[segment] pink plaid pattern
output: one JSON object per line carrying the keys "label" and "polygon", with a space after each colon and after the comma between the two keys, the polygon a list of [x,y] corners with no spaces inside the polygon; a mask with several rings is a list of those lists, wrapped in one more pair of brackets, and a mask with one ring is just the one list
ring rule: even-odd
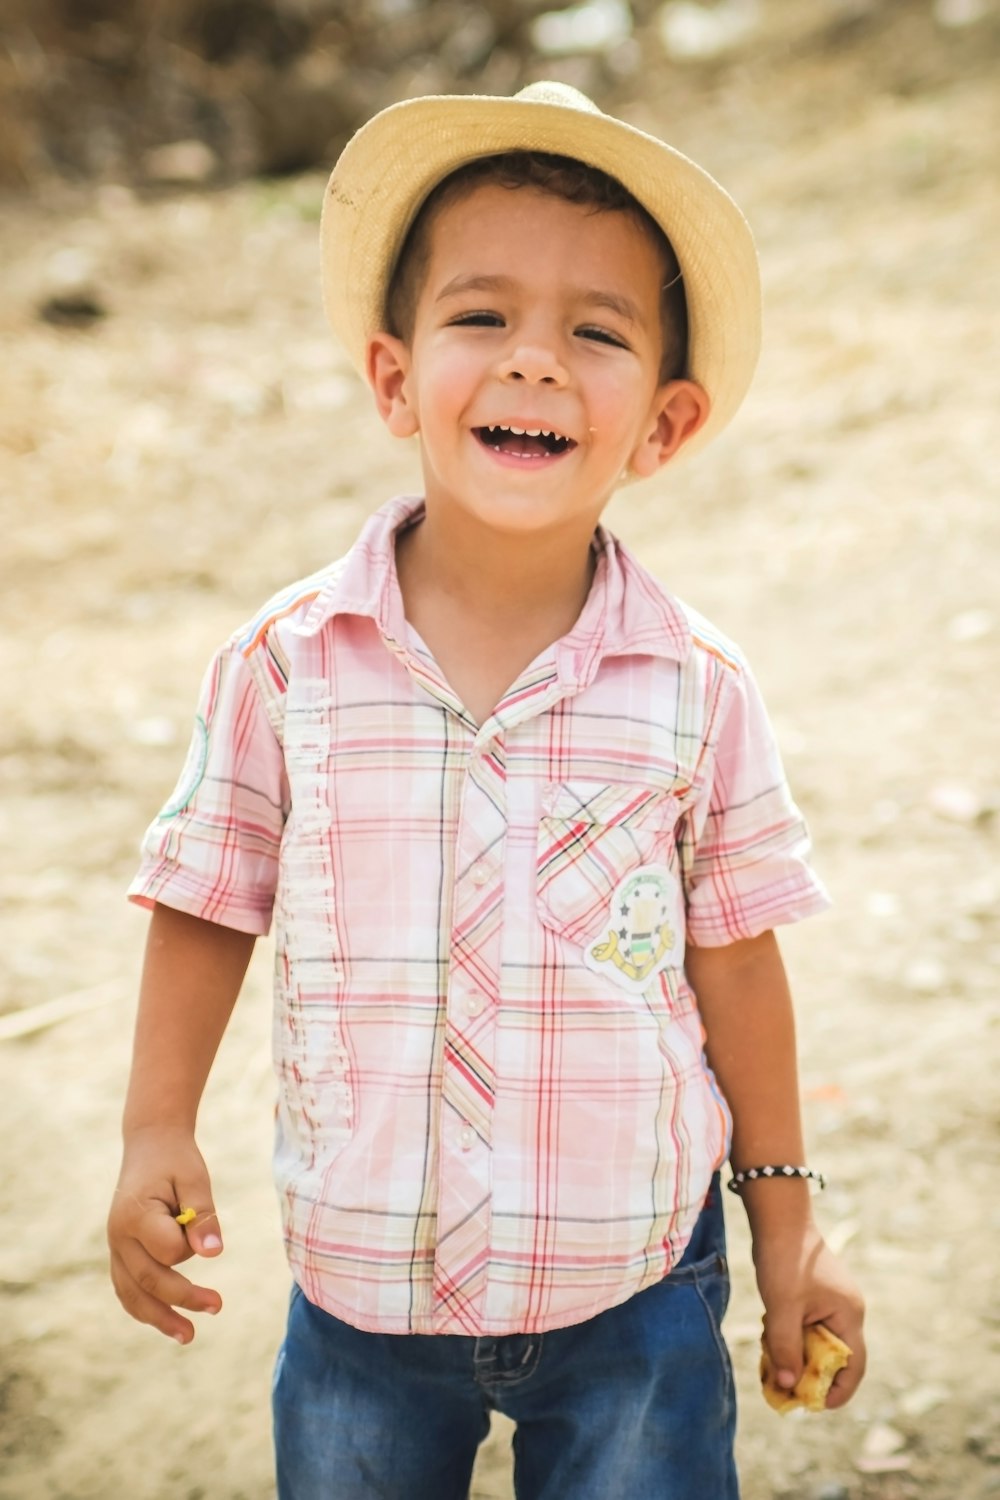
{"label": "pink plaid pattern", "polygon": [[[720,945],[822,909],[827,899],[807,863],[807,833],[791,800],[758,691],[734,647],[676,602],[607,533],[598,533],[596,582],[576,627],[527,669],[483,725],[474,724],[405,620],[394,569],[394,532],[420,518],[418,502],[399,500],[375,514],[346,558],[278,597],[218,654],[206,677],[191,754],[175,793],[150,828],[131,894],[256,934],[276,925],[274,1048],[279,1098],[275,1168],[292,1271],[310,1299],[357,1327],[388,1332],[490,1334],[551,1329],[587,1319],[662,1278],[683,1252],[715,1168],[727,1157],[730,1120],[703,1055],[697,1001],[665,944],[679,923],[691,942]],[[633,964],[652,950],[650,890],[663,939],[647,983]],[[625,984],[614,964],[593,958],[620,948],[641,976]]]}

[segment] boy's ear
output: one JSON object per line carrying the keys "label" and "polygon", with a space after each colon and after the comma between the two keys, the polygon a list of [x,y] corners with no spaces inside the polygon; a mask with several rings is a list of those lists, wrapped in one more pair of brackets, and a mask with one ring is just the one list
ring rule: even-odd
{"label": "boy's ear", "polygon": [[698,432],[707,420],[711,407],[710,398],[702,386],[688,379],[670,381],[659,389],[653,411],[653,425],[632,456],[628,467],[637,477],[649,477],[672,458],[688,440]]}
{"label": "boy's ear", "polygon": [[366,373],[373,392],[377,409],[390,432],[397,437],[411,437],[419,431],[417,415],[410,402],[407,381],[411,364],[408,346],[401,339],[380,331],[369,339],[366,354]]}

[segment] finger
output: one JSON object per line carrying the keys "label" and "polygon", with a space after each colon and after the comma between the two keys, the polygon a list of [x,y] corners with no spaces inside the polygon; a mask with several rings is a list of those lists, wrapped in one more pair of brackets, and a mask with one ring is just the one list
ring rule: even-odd
{"label": "finger", "polygon": [[791,1390],[796,1386],[802,1374],[804,1365],[804,1335],[800,1308],[793,1306],[776,1313],[766,1313],[764,1320],[765,1341],[776,1383],[784,1389]]}
{"label": "finger", "polygon": [[185,1344],[194,1336],[193,1324],[172,1309],[182,1308],[188,1311],[215,1314],[221,1309],[222,1299],[216,1290],[195,1284],[179,1273],[157,1262],[138,1241],[112,1254],[112,1278],[118,1297],[126,1311],[140,1322],[148,1323]]}
{"label": "finger", "polygon": [[855,1291],[852,1295],[840,1300],[836,1306],[826,1308],[820,1320],[833,1333],[845,1343],[851,1352],[847,1365],[836,1376],[827,1399],[828,1410],[840,1407],[849,1401],[860,1384],[866,1370],[867,1354],[864,1332],[865,1306],[860,1294]]}
{"label": "finger", "polygon": [[112,1250],[122,1249],[135,1240],[145,1247],[155,1261],[164,1266],[176,1264],[190,1258],[194,1252],[177,1221],[173,1210],[171,1189],[166,1187],[162,1196],[152,1196],[142,1200],[130,1193],[123,1195],[116,1189],[116,1199],[108,1224],[108,1239]]}
{"label": "finger", "polygon": [[[116,1293],[125,1312],[137,1321],[150,1326],[183,1345],[190,1343],[196,1334],[194,1324],[174,1308],[151,1293],[143,1290],[121,1267],[113,1267],[112,1277]],[[220,1303],[216,1306],[207,1306],[199,1310],[212,1314],[219,1310]]]}
{"label": "finger", "polygon": [[221,1308],[222,1300],[217,1290],[197,1284],[170,1267],[158,1263],[138,1241],[117,1251],[117,1259],[130,1282],[142,1293],[150,1296],[166,1305],[184,1309],[188,1311],[216,1313]]}
{"label": "finger", "polygon": [[195,1254],[210,1257],[219,1255],[224,1248],[217,1213],[210,1201],[204,1206],[196,1207],[190,1198],[182,1197],[183,1206],[194,1212],[194,1218],[181,1226],[188,1245]]}
{"label": "finger", "polygon": [[136,1237],[145,1246],[156,1261],[163,1265],[176,1265],[196,1254],[211,1257],[221,1253],[223,1246],[217,1215],[210,1198],[198,1199],[195,1194],[183,1191],[178,1192],[179,1212],[175,1213],[170,1205],[158,1202],[147,1210],[135,1232]]}
{"label": "finger", "polygon": [[212,1196],[210,1182],[206,1171],[196,1171],[182,1177],[178,1176],[174,1184],[178,1201],[178,1210],[188,1221],[181,1226],[187,1243],[195,1254],[207,1256],[217,1256],[223,1249],[221,1230]]}
{"label": "finger", "polygon": [[837,1373],[827,1399],[826,1404],[828,1409],[836,1409],[845,1405],[852,1397],[863,1379],[867,1361],[867,1352],[864,1337],[859,1324],[854,1332],[847,1331],[840,1335],[851,1350],[850,1357],[846,1366]]}

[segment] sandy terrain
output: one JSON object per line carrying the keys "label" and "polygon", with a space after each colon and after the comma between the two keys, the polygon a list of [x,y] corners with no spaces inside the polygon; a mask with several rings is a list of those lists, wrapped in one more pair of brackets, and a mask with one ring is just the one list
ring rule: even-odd
{"label": "sandy terrain", "polygon": [[[779,1420],[754,1390],[759,1315],[738,1204],[732,1217],[735,1292],[728,1330],[743,1396],[740,1448],[747,1500],[981,1500],[1000,1493],[995,1084],[999,1052],[994,978],[1000,960],[996,682],[1000,679],[1000,299],[997,286],[999,90],[986,67],[946,67],[892,86],[883,54],[855,49],[803,55],[776,45],[758,65],[707,73],[677,89],[654,69],[628,111],[703,159],[739,196],[758,233],[767,293],[767,347],[754,393],[731,431],[701,459],[615,501],[610,521],[672,586],[745,644],[767,695],[836,906],[784,940],[799,1002],[803,1083],[812,1156],[833,1179],[819,1212],[870,1298],[871,1374],[852,1406],[834,1417]],[[0,389],[0,608],[11,670],[0,684],[0,947],[0,1100],[6,1233],[0,1251],[0,1495],[5,1500],[265,1500],[272,1495],[267,1387],[288,1291],[269,1174],[268,946],[262,943],[203,1107],[202,1145],[212,1167],[228,1250],[212,1273],[227,1305],[185,1351],[124,1319],[106,1281],[102,1223],[117,1164],[117,1127],[145,918],[121,899],[142,829],[175,780],[203,667],[213,647],[275,588],[342,551],[376,502],[415,483],[415,450],[392,447],[322,325],[315,268],[320,177],[140,201],[121,187],[66,191],[3,205]],[[50,327],[34,309],[66,270],[85,265],[108,314],[87,331]],[[498,1428],[482,1456],[474,1496],[510,1496],[507,1433]]]}

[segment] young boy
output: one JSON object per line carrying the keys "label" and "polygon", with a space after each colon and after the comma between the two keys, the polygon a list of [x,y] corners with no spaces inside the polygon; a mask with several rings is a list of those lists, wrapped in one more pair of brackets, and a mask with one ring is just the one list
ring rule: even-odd
{"label": "young boy", "polygon": [[718,1171],[728,1156],[750,1217],[769,1357],[788,1388],[802,1372],[804,1327],[822,1320],[854,1350],[827,1403],[842,1406],[864,1373],[860,1298],[813,1223],[799,1120],[792,1007],[772,928],[825,906],[755,684],[735,647],[666,593],[598,523],[621,478],[648,475],[718,432],[742,400],[757,356],[759,289],[750,231],[726,193],[684,157],[558,85],[534,85],[515,98],[416,99],[380,114],[349,143],[332,177],[322,223],[328,317],[367,378],[391,434],[420,437],[425,495],[380,509],[346,558],[278,596],[218,654],[207,675],[192,749],[178,788],[150,829],[132,897],[153,909],[125,1122],[125,1156],[109,1227],[115,1288],[129,1313],[186,1344],[195,1332],[186,1312],[218,1312],[221,1299],[171,1267],[222,1250],[209,1179],[193,1137],[198,1101],[257,936],[277,922],[275,1062],[279,1086],[275,1170],[295,1286],[273,1394],[281,1500],[462,1500],[491,1408],[515,1419],[516,1492],[524,1500],[728,1500],[736,1495],[732,1377],[719,1327],[728,1295]]}

